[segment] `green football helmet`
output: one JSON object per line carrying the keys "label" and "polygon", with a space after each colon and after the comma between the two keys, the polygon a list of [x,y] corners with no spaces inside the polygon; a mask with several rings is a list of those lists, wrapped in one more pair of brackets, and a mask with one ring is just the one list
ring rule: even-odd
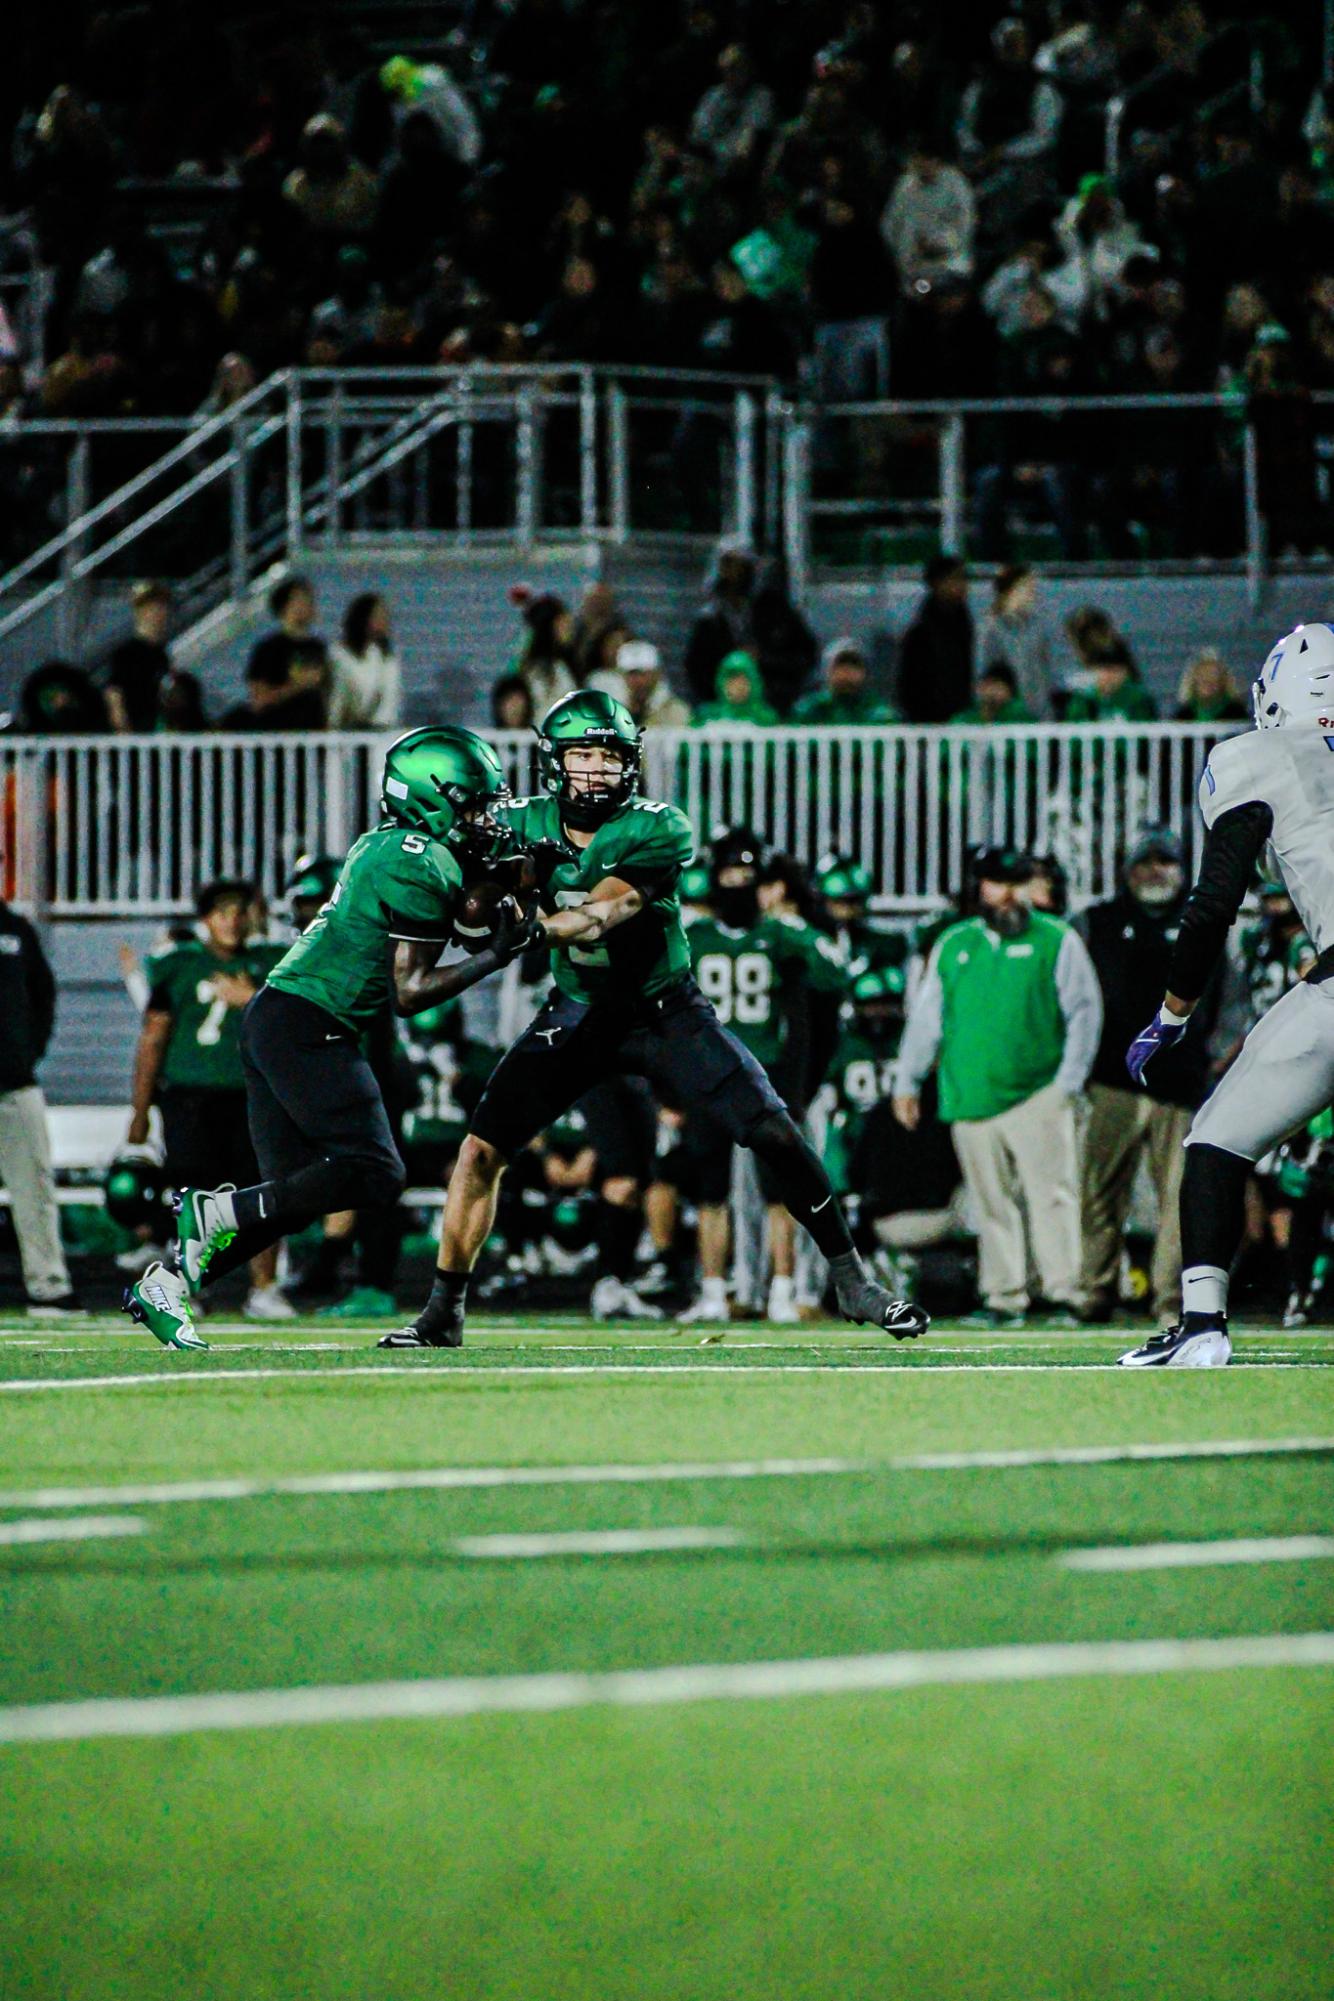
{"label": "green football helmet", "polygon": [[304,854],[297,859],[285,884],[283,893],[290,906],[293,922],[303,931],[333,894],[341,871],[341,863],[336,857],[316,854]]}
{"label": "green football helmet", "polygon": [[[627,707],[605,692],[582,689],[560,699],[547,712],[537,729],[539,758],[543,787],[560,800],[563,821],[579,829],[595,829],[618,811],[631,799],[640,781],[641,735]],[[624,762],[620,778],[574,792],[564,768],[564,754],[574,747],[596,747],[620,752]]]}
{"label": "green football helmet", "polygon": [[815,885],[818,895],[828,902],[866,902],[871,895],[872,883],[869,871],[861,864],[843,856],[830,855],[817,865]]}
{"label": "green football helmet", "polygon": [[906,1005],[906,972],[900,966],[885,966],[864,971],[853,983],[851,996],[858,1027],[873,1038],[893,1033],[902,1026]]}
{"label": "green football helmet", "polygon": [[492,818],[490,809],[507,801],[510,795],[498,754],[493,747],[471,731],[452,725],[418,727],[399,737],[386,754],[380,803],[382,813],[392,824],[423,833],[474,859],[488,859],[506,847],[509,834]]}
{"label": "green football helmet", "polygon": [[105,1211],[111,1220],[130,1230],[146,1225],[162,1234],[168,1228],[168,1188],[164,1169],[147,1156],[135,1153],[119,1156],[110,1164],[104,1184]]}

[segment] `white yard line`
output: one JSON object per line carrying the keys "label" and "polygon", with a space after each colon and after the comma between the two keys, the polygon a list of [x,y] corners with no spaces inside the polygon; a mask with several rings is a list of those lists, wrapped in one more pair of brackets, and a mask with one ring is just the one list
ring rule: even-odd
{"label": "white yard line", "polygon": [[1080,1446],[903,1455],[879,1461],[848,1458],[774,1458],[695,1462],[576,1464],[536,1467],[518,1465],[348,1471],[268,1477],[235,1476],[191,1481],[0,1491],[0,1508],[57,1509],[109,1505],[156,1505],[241,1500],[274,1496],[330,1496],[417,1491],[630,1484],[686,1483],[947,1471],[996,1470],[1308,1454],[1334,1451],[1334,1437],[1312,1436]]}
{"label": "white yard line", "polygon": [[[225,1385],[229,1383],[297,1378],[321,1387],[351,1379],[373,1378],[387,1383],[438,1386],[461,1377],[506,1379],[534,1377],[563,1378],[630,1376],[647,1378],[669,1376],[700,1382],[724,1373],[764,1381],[776,1376],[873,1374],[921,1377],[993,1373],[1054,1373],[1053,1365],[1040,1363],[932,1363],[926,1358],[862,1364],[792,1363],[564,1364],[521,1364],[475,1365],[449,1361],[433,1366],[357,1365],[329,1370],[289,1368],[197,1369],[182,1373],[111,1375],[84,1378],[0,1380],[0,1392],[17,1394],[59,1391]],[[1321,1370],[1326,1364],[1291,1360],[1258,1364],[1269,1371]],[[1074,1363],[1083,1373],[1120,1373],[1118,1363]]]}
{"label": "white yard line", "polygon": [[56,1517],[0,1522],[0,1546],[10,1546],[116,1538],[141,1534],[149,1527],[145,1520],[131,1516]]}
{"label": "white yard line", "polygon": [[1313,1534],[1270,1538],[1249,1538],[1197,1542],[1127,1545],[1074,1549],[1062,1553],[1057,1559],[1061,1567],[1079,1572],[1114,1573],[1180,1568],[1300,1561],[1334,1558],[1334,1536]]}
{"label": "white yard line", "polygon": [[455,1553],[479,1559],[536,1559],[571,1556],[613,1556],[665,1552],[737,1548],[749,1540],[739,1532],[728,1528],[683,1527],[646,1530],[577,1531],[540,1534],[502,1534],[457,1538],[448,1547]]}
{"label": "white yard line", "polygon": [[551,1713],[605,1705],[630,1708],[732,1700],[769,1700],[818,1695],[865,1694],[934,1686],[1020,1683],[1053,1679],[1334,1665],[1334,1631],[1303,1634],[1016,1646],[670,1667],[610,1673],[547,1673],[477,1678],[447,1678],[38,1704],[0,1709],[0,1742],[18,1743],[161,1737],[201,1732],[496,1714]]}

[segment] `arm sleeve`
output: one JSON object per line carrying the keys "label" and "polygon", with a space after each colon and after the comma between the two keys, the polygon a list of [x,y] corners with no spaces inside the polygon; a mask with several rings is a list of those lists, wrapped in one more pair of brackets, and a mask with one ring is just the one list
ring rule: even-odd
{"label": "arm sleeve", "polygon": [[1249,887],[1262,850],[1272,831],[1273,813],[1264,801],[1255,800],[1226,809],[1213,823],[1207,832],[1199,876],[1186,903],[1169,970],[1168,991],[1183,1000],[1198,1001],[1225,946],[1228,935]]}
{"label": "arm sleeve", "polygon": [[843,994],[849,983],[849,971],[836,946],[820,932],[809,926],[799,930],[795,928],[781,933],[786,953],[801,961],[807,984],[820,994]]}
{"label": "arm sleeve", "polygon": [[1056,959],[1055,974],[1059,1006],[1066,1025],[1065,1051],[1055,1080],[1063,1090],[1072,1095],[1084,1089],[1096,1055],[1102,1031],[1103,1007],[1099,981],[1085,943],[1074,930],[1069,930]]}
{"label": "arm sleeve", "polygon": [[931,955],[909,1011],[898,1059],[896,1090],[900,1095],[916,1095],[937,1059],[943,1032],[943,991],[939,973],[937,948]]}

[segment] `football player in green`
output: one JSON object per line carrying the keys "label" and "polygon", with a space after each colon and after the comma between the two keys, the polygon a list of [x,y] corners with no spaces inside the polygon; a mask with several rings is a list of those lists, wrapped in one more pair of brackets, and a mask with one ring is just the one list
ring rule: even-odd
{"label": "football player in green", "polygon": [[442,948],[450,940],[466,867],[476,870],[517,846],[494,815],[508,795],[498,757],[490,746],[467,730],[444,726],[409,731],[389,749],[383,771],[380,825],[353,845],[326,906],[286,954],[244,1013],[240,1037],[251,1133],[262,1179],[251,1187],[186,1188],[178,1198],[179,1271],[154,1266],[125,1293],[125,1308],[168,1347],[203,1347],[190,1310],[190,1297],[282,1236],[332,1212],[397,1202],[405,1177],[378,1084],[361,1046],[362,1033],[392,993],[400,1014],[413,1014],[452,998],[504,964],[527,944],[536,930],[513,901],[504,906],[493,942],[470,959],[437,968]]}
{"label": "football player in green", "polygon": [[[153,950],[143,964],[148,990],[133,1067],[128,1145],[140,1147],[148,1140],[150,1107],[156,1101],[160,1110],[167,1170],[171,1185],[178,1188],[225,1177],[245,1184],[255,1179],[256,1163],[249,1131],[239,1031],[243,1011],[283,955],[284,947],[253,939],[254,883],[239,879],[220,879],[204,885],[196,896],[197,935]],[[293,1311],[276,1283],[276,1244],[253,1258],[246,1317],[264,1320],[290,1319]]]}
{"label": "football player in green", "polygon": [[900,1337],[917,1335],[928,1324],[921,1311],[893,1299],[862,1266],[829,1181],[760,1064],[722,1025],[692,976],[690,952],[680,918],[679,884],[694,849],[690,822],[674,805],[638,797],[641,737],[626,707],[603,692],[581,691],[562,698],[543,717],[537,736],[544,794],[503,808],[502,817],[528,848],[536,865],[544,931],[553,951],[555,991],[496,1068],[474,1112],[448,1189],[437,1275],[429,1300],[415,1323],[380,1343],[392,1347],[456,1346],[461,1342],[468,1277],[491,1229],[502,1175],[519,1151],[601,1079],[625,1072],[644,1076],[685,1112],[703,1111],[765,1163],[784,1202],[830,1261],[840,1309],[850,1321],[873,1324]]}
{"label": "football player in green", "polygon": [[[812,1064],[809,994],[843,995],[849,972],[836,943],[797,916],[765,914],[759,903],[762,845],[750,830],[736,828],[715,843],[711,860],[709,912],[687,928],[696,980],[722,1023],[757,1059],[799,1124],[821,1065]],[[693,1322],[725,1322],[729,1317],[725,1279],[731,1237],[729,1208],[733,1150],[729,1134],[706,1112],[693,1112],[686,1124],[686,1148],[694,1166],[694,1191],[699,1204],[700,1297],[682,1317]],[[778,1324],[799,1319],[794,1287],[796,1251],[795,1226],[771,1174],[761,1159],[757,1179],[768,1214],[768,1236],[772,1273],[766,1316]],[[823,1054],[836,1033],[837,1000],[830,1005],[832,1029]]]}
{"label": "football player in green", "polygon": [[854,1162],[870,1111],[892,1099],[897,1055],[906,1013],[906,974],[901,967],[887,966],[862,972],[853,982],[851,991],[852,1015],[837,1044],[828,1073],[835,1100],[826,1157],[835,1184],[843,1193],[851,1186]]}

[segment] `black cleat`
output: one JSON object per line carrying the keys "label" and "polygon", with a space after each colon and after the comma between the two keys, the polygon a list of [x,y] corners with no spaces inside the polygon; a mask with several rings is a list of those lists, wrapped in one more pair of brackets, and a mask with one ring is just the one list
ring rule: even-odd
{"label": "black cleat", "polygon": [[1158,1367],[1184,1367],[1201,1368],[1226,1366],[1231,1356],[1231,1343],[1225,1319],[1199,1320],[1192,1314],[1193,1326],[1178,1325],[1154,1335],[1140,1347],[1119,1357],[1120,1366],[1131,1368]]}
{"label": "black cleat", "polygon": [[386,1334],[380,1338],[376,1345],[379,1350],[457,1349],[463,1345],[463,1325],[461,1315],[456,1322],[428,1332],[423,1330],[415,1323]]}
{"label": "black cleat", "polygon": [[929,1316],[913,1302],[895,1297],[865,1271],[864,1267],[843,1278],[842,1284],[836,1276],[836,1296],[839,1309],[845,1319],[857,1325],[869,1324],[899,1340],[916,1338],[930,1326]]}

